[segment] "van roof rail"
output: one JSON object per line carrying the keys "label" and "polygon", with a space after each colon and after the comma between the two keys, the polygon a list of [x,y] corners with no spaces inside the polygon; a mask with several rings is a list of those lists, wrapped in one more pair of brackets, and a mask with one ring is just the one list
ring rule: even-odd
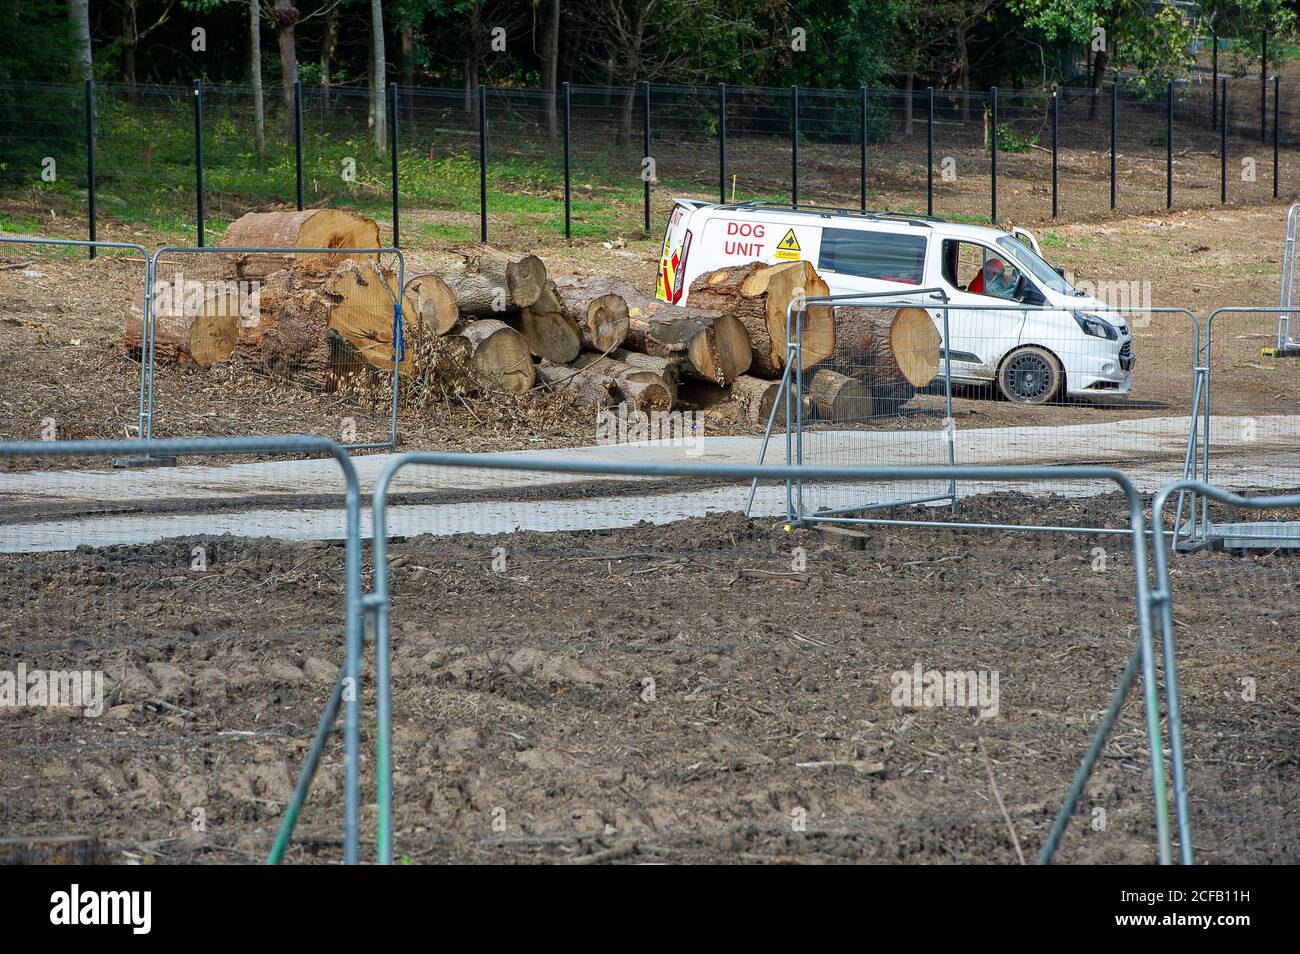
{"label": "van roof rail", "polygon": [[889,210],[867,210],[803,203],[798,205],[758,200],[750,200],[738,203],[720,204],[717,208],[728,210],[767,209],[814,215],[834,214],[879,220],[884,219],[896,220],[925,228],[934,223],[944,223],[948,221],[940,217]]}

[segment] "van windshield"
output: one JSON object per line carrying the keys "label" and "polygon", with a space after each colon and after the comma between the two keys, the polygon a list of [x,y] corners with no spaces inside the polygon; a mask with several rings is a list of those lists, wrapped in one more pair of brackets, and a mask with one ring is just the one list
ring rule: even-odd
{"label": "van windshield", "polygon": [[1039,283],[1060,294],[1075,294],[1075,289],[1042,258],[1029,247],[1012,236],[1004,236],[996,239],[996,244],[1011,255],[1026,271],[1030,272]]}

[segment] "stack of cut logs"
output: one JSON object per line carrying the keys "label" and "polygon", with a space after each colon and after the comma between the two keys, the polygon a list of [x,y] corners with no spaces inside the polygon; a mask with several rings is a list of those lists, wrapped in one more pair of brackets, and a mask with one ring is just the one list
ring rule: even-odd
{"label": "stack of cut logs", "polygon": [[[540,387],[565,395],[577,406],[598,409],[624,404],[647,414],[669,411],[679,404],[708,408],[732,399],[739,419],[763,424],[774,409],[786,365],[787,307],[796,297],[826,295],[828,288],[809,262],[749,263],[702,274],[690,287],[687,308],[659,301],[619,277],[549,276],[543,261],[533,255],[511,256],[477,246],[453,266],[408,278],[403,295],[403,377],[419,376],[421,350],[412,345],[422,337],[441,337],[483,380],[517,394]],[[254,316],[230,317],[208,297],[182,307],[175,296],[154,311],[157,355],[205,367],[235,356],[265,372],[329,390],[360,369],[392,371],[395,277],[370,254],[349,255],[344,249],[379,247],[376,223],[338,212],[321,211],[250,213],[231,226],[221,243],[227,247],[340,248],[330,255],[223,254],[223,278],[258,281],[259,295]],[[806,414],[848,423],[891,412],[932,380],[939,367],[940,337],[926,311],[916,308],[813,305],[806,310],[799,336]],[[139,317],[127,323],[126,345],[140,348]]]}

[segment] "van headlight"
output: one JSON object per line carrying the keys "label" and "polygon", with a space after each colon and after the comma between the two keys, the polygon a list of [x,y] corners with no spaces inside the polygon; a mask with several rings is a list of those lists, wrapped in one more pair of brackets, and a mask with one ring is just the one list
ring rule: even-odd
{"label": "van headlight", "polygon": [[1117,340],[1118,332],[1111,324],[1095,315],[1071,313],[1075,320],[1085,335],[1113,340]]}

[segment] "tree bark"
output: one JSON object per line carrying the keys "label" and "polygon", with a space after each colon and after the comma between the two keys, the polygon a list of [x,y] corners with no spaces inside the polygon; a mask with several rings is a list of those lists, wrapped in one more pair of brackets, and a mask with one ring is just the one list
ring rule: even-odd
{"label": "tree bark", "polygon": [[249,0],[250,71],[250,82],[252,87],[254,106],[254,135],[256,152],[259,157],[265,156],[265,125],[262,83],[262,63],[260,39],[260,0]]}
{"label": "tree bark", "polygon": [[628,327],[628,305],[621,296],[590,288],[587,279],[577,276],[558,276],[553,285],[563,311],[576,322],[583,347],[599,352],[606,352],[621,345],[626,338]]}
{"label": "tree bark", "polygon": [[834,309],[839,342],[836,357],[837,368],[852,371],[852,376],[867,385],[877,413],[888,413],[932,381],[939,369],[941,339],[930,316],[924,309],[914,307],[838,306]]}
{"label": "tree bark", "polygon": [[279,53],[286,142],[293,143],[295,133],[293,85],[298,81],[298,68],[296,48],[296,24],[299,18],[299,10],[293,5],[292,0],[276,0],[271,14],[277,25],[277,38]]}
{"label": "tree bark", "polygon": [[518,332],[495,318],[470,322],[459,329],[457,336],[463,340],[470,360],[477,370],[512,393],[521,393],[533,387],[537,377],[526,340]]}
{"label": "tree bark", "polygon": [[374,118],[373,141],[376,152],[381,153],[387,149],[387,121],[385,101],[385,92],[386,70],[382,0],[371,0],[371,44],[373,63],[371,90],[372,110]]}
{"label": "tree bark", "polygon": [[557,140],[558,126],[555,95],[558,89],[558,71],[561,7],[561,0],[551,0],[549,17],[544,30],[541,54],[541,68],[542,92],[550,95],[544,96],[548,137],[552,144]]}
{"label": "tree bark", "polygon": [[339,31],[339,18],[338,7],[334,6],[327,16],[325,37],[322,44],[320,60],[321,74],[321,81],[324,113],[328,116],[332,113],[331,91],[332,83],[331,71],[335,52],[337,48]]}
{"label": "tree bark", "polygon": [[[756,262],[721,269],[699,276],[690,288],[688,298],[691,306],[731,314],[744,326],[752,346],[751,372],[758,377],[778,378],[782,375],[787,355],[787,307],[797,296],[814,297],[829,294],[829,288],[809,262],[801,260],[771,265]],[[814,305],[807,308],[803,317],[801,343],[801,367],[806,370],[825,360],[835,352],[835,323],[831,308],[825,305]]]}
{"label": "tree bark", "polygon": [[516,261],[486,247],[481,247],[468,255],[457,265],[439,269],[437,273],[455,294],[462,314],[478,318],[499,317],[506,313],[518,311],[537,302],[548,285],[545,264],[535,256],[526,255]]}
{"label": "tree bark", "polygon": [[247,213],[228,227],[221,240],[220,246],[234,248],[323,248],[340,249],[340,254],[313,254],[233,253],[222,256],[225,274],[256,278],[288,267],[303,267],[324,261],[334,263],[348,257],[343,249],[379,248],[379,226],[372,220],[330,209],[317,209],[299,212],[290,210]]}
{"label": "tree bark", "polygon": [[[749,368],[752,360],[750,341],[743,325],[731,316],[692,307],[678,307],[646,295],[623,279],[607,278],[603,280],[604,292],[621,296],[629,306],[629,325],[625,348],[659,357],[670,357],[681,362],[684,373],[727,386]],[[593,278],[590,288],[594,290],[599,287]]]}

